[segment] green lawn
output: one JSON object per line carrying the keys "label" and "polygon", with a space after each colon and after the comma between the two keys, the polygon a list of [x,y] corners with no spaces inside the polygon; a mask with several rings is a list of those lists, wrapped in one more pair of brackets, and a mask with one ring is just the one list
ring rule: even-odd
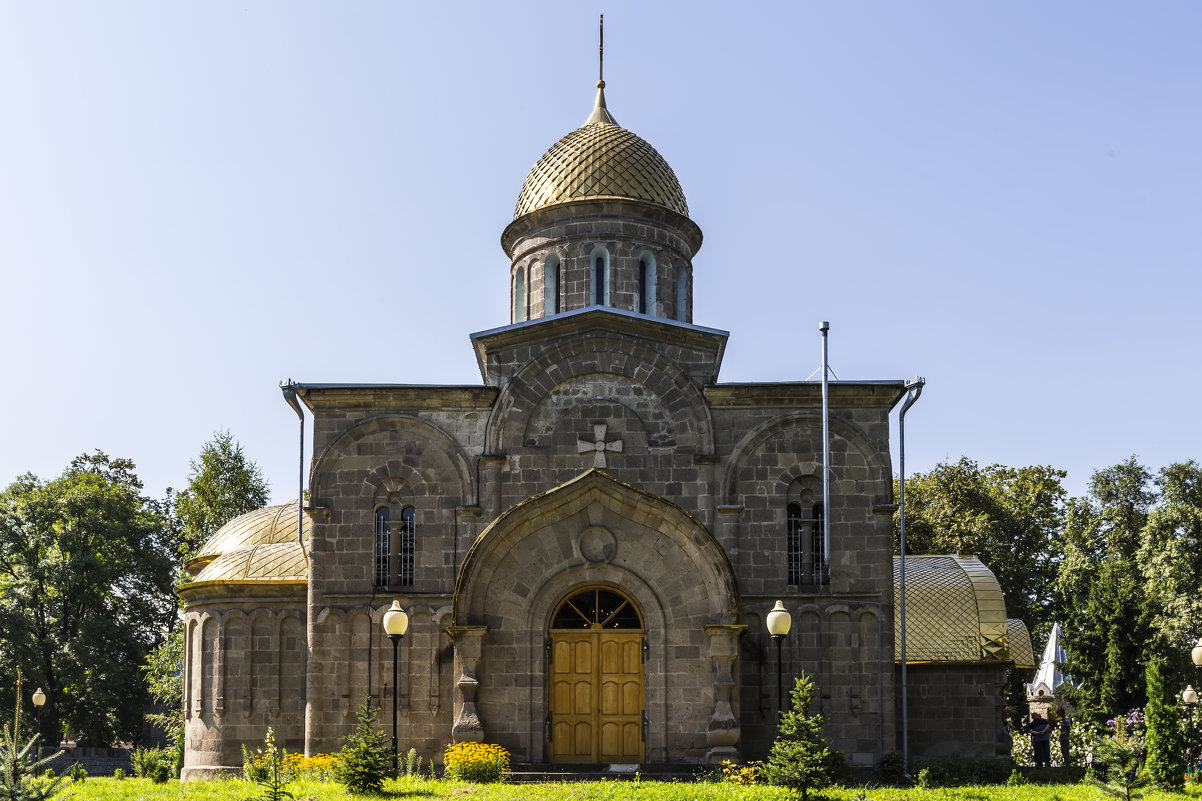
{"label": "green lawn", "polygon": [[[650,801],[783,801],[789,796],[780,788],[740,786],[726,783],[677,783],[621,781],[544,784],[520,784],[468,785],[446,781],[402,780],[385,784],[386,799],[469,799],[473,801],[509,801],[574,799],[580,801],[617,801],[627,799]],[[259,788],[241,780],[202,781],[183,783],[172,781],[158,786],[145,779],[93,778],[82,784],[67,785],[75,801],[249,801],[260,796]],[[872,801],[946,801],[953,799],[989,801],[1097,801],[1105,796],[1089,785],[1044,785],[969,787],[930,789],[879,788],[867,790]],[[351,797],[333,782],[295,781],[287,787],[297,801],[346,801]],[[1194,787],[1185,794],[1150,792],[1143,797],[1148,801],[1178,801],[1202,798],[1202,788]],[[831,801],[851,801],[861,791],[857,788],[828,788],[820,794],[811,794],[811,799],[822,798]]]}

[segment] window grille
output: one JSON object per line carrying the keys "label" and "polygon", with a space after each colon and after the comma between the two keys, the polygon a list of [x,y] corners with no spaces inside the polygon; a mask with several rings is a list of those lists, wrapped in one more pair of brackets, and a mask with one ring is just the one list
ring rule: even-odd
{"label": "window grille", "polygon": [[415,575],[415,507],[406,507],[401,514],[401,522],[399,536],[398,583],[402,586],[413,586]]}
{"label": "window grille", "polygon": [[823,509],[821,504],[815,504],[812,508],[810,516],[804,518],[801,505],[796,503],[790,503],[787,507],[786,542],[787,581],[790,586],[820,585],[825,583],[823,537]]}
{"label": "window grille", "polygon": [[391,551],[391,534],[389,522],[390,512],[389,507],[385,506],[377,509],[375,513],[375,586],[387,586],[389,582],[390,571],[389,566]]}

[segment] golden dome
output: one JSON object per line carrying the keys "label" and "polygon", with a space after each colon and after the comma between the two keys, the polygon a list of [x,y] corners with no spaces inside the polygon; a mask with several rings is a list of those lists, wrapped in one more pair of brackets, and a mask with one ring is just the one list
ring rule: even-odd
{"label": "golden dome", "polygon": [[597,102],[593,112],[583,126],[565,136],[550,148],[531,169],[524,183],[515,207],[514,219],[540,208],[581,199],[614,197],[638,200],[665,207],[687,217],[688,209],[685,197],[675,173],[661,155],[647,142],[635,134],[621,127],[605,108],[602,82],[599,86]]}
{"label": "golden dome", "polygon": [[[974,556],[906,556],[906,585],[907,663],[1009,660],[1008,641],[1009,627],[1002,590],[993,573]],[[894,557],[895,657],[900,661],[900,557]]]}
{"label": "golden dome", "polygon": [[[190,562],[190,566],[211,561],[218,556],[255,545],[295,542],[297,533],[297,505],[294,501],[287,504],[266,507],[242,515],[228,522],[215,532]],[[303,537],[308,540],[312,523],[307,517],[303,522]]]}
{"label": "golden dome", "polygon": [[219,556],[208,564],[189,582],[181,586],[182,588],[210,582],[233,583],[262,582],[302,582],[307,580],[308,572],[306,559],[301,544],[294,540],[289,542],[256,545],[235,550]]}

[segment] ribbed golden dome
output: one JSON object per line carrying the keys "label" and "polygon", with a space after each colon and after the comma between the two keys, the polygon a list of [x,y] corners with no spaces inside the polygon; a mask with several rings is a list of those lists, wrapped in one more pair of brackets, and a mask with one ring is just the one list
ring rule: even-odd
{"label": "ribbed golden dome", "polygon": [[547,206],[586,198],[617,197],[644,201],[665,207],[686,216],[688,212],[687,202],[676,175],[661,155],[645,140],[618,125],[606,110],[602,86],[598,93],[597,106],[585,125],[563,137],[544,154],[529,172],[516,203],[514,218]]}
{"label": "ribbed golden dome", "polygon": [[[977,557],[957,555],[907,555],[906,609],[908,638],[907,659],[908,663],[1009,660],[1007,637],[1009,629],[1002,590],[993,573]],[[894,557],[895,653],[900,659],[900,557]]]}
{"label": "ribbed golden dome", "polygon": [[307,562],[301,544],[294,541],[259,545],[238,549],[221,555],[208,564],[184,587],[211,582],[237,583],[258,582],[291,582],[306,581],[308,576]]}
{"label": "ribbed golden dome", "polygon": [[[208,562],[221,555],[252,546],[288,542],[295,542],[297,533],[297,504],[294,502],[262,508],[242,515],[228,522],[215,532],[190,562],[191,567]],[[312,523],[307,517],[303,522],[303,537],[308,540]]]}

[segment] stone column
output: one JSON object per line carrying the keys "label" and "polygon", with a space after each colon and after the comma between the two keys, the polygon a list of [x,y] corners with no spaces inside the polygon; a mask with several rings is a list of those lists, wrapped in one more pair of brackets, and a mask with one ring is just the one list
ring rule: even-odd
{"label": "stone column", "polygon": [[479,685],[478,673],[482,654],[482,645],[487,626],[453,626],[445,629],[454,642],[458,677],[456,688],[459,712],[452,729],[452,741],[456,743],[464,741],[484,742],[485,733],[483,724],[479,716],[476,704]]}
{"label": "stone column", "polygon": [[709,637],[709,651],[713,664],[714,673],[713,682],[714,708],[707,727],[707,764],[718,764],[725,760],[737,761],[739,757],[738,745],[741,734],[739,723],[732,707],[732,700],[735,687],[734,666],[738,653],[738,638],[747,627],[743,625],[706,625],[706,633]]}

